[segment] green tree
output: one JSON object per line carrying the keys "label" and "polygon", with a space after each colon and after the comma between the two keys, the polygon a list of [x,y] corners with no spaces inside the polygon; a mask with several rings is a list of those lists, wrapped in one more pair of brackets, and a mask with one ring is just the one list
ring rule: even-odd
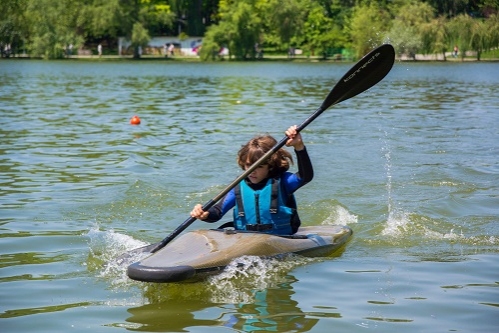
{"label": "green tree", "polygon": [[122,27],[128,25],[126,18],[126,15],[121,8],[119,0],[94,0],[84,9],[88,14],[92,18],[87,27],[88,32],[96,39],[109,38],[115,39],[122,31],[127,29]]}
{"label": "green tree", "polygon": [[446,53],[449,49],[452,43],[451,36],[448,25],[448,19],[444,16],[440,16],[429,21],[431,22],[421,24],[422,47],[422,51],[427,54],[430,53],[436,53],[434,54],[442,53],[444,61],[446,60]]}
{"label": "green tree", "polygon": [[9,56],[11,55],[5,52],[5,45],[11,48],[12,53],[17,53],[20,48],[24,49],[26,37],[28,34],[28,26],[24,16],[27,4],[27,0],[5,0],[0,2],[0,48],[2,52],[2,56]]}
{"label": "green tree", "polygon": [[499,45],[498,41],[499,37],[499,25],[497,19],[497,14],[493,14],[487,19],[474,19],[471,24],[470,48],[476,52],[477,61],[481,60],[482,54],[485,50],[486,51],[497,48]]}
{"label": "green tree", "polygon": [[495,48],[495,49],[499,48],[499,13],[497,13],[490,15],[490,16],[487,20],[487,24],[488,26],[487,31],[489,32],[490,36],[490,44],[491,48]]}
{"label": "green tree", "polygon": [[66,48],[70,45],[78,47],[84,43],[85,37],[84,28],[88,21],[84,9],[85,2],[80,0],[67,0],[63,1],[55,0],[28,0],[25,16],[29,26],[28,35],[28,47],[34,56],[40,56],[46,58],[60,58],[64,56]]}
{"label": "green tree", "polygon": [[466,14],[462,14],[455,17],[451,20],[449,25],[451,30],[452,35],[457,42],[456,43],[459,47],[461,59],[463,60],[467,51],[477,51],[477,59],[480,60],[481,53],[487,46],[487,40],[485,26],[481,20],[473,18]]}
{"label": "green tree", "polygon": [[119,0],[124,6],[124,12],[128,14],[128,24],[124,35],[129,39],[134,50],[134,58],[138,58],[141,56],[139,51],[140,47],[145,47],[150,39],[149,29],[154,30],[154,27],[160,25],[167,26],[171,26],[174,20],[174,16],[166,0]]}
{"label": "green tree", "polygon": [[394,20],[392,22],[392,27],[387,36],[396,49],[398,53],[402,53],[410,55],[416,61],[416,53],[423,48],[423,33],[422,29],[424,25],[429,23],[434,17],[434,10],[430,5],[418,1],[414,1],[399,8]]}
{"label": "green tree", "polygon": [[496,2],[497,5],[497,0],[484,0],[480,1],[474,0],[425,0],[425,2],[432,6],[437,12],[438,16],[445,16],[451,18],[465,13],[477,15],[481,16],[488,5],[488,3],[492,3]]}
{"label": "green tree", "polygon": [[307,7],[310,2],[309,0],[269,0],[264,5],[261,11],[262,13],[262,22],[264,22],[265,40],[265,45],[273,44],[282,50],[290,47],[291,40],[297,35],[302,33],[307,12]]}
{"label": "green tree", "polygon": [[145,48],[150,40],[150,38],[149,34],[147,30],[140,22],[136,22],[133,26],[131,36],[131,45],[134,49],[135,50],[134,54],[134,58],[139,58],[141,55],[140,49]]}
{"label": "green tree", "polygon": [[[200,58],[204,61],[208,61],[215,60],[219,58],[219,53],[221,48],[229,45],[232,34],[232,28],[231,24],[225,21],[221,21],[218,25],[212,25],[207,31],[203,39],[203,43],[199,53]],[[228,57],[231,57],[230,53]]]}
{"label": "green tree", "polygon": [[481,9],[480,10],[483,16],[484,17],[488,18],[492,16],[497,15],[499,11],[499,0],[484,0],[478,2],[477,7]]}
{"label": "green tree", "polygon": [[388,11],[380,7],[374,0],[368,5],[364,5],[362,4],[355,7],[350,18],[347,22],[346,30],[350,38],[351,44],[356,53],[357,57],[361,57],[375,47],[383,43],[387,32],[390,30],[390,16]]}
{"label": "green tree", "polygon": [[472,26],[472,32],[471,36],[470,47],[476,52],[477,60],[481,60],[481,56],[483,52],[490,49],[491,34],[488,30],[488,27],[486,23],[483,19],[475,19]]}
{"label": "green tree", "polygon": [[178,34],[183,33],[190,36],[204,36],[206,29],[206,27],[217,21],[216,18],[216,13],[218,12],[219,0],[169,0],[168,2],[176,16],[175,23],[174,21],[175,30],[171,34]]}
{"label": "green tree", "polygon": [[261,42],[260,38],[262,34],[262,22],[259,10],[262,5],[261,0],[242,0],[240,1],[220,1],[220,21],[218,25],[210,27],[204,39],[200,53],[201,59],[206,60],[213,59],[213,55],[219,51],[221,47],[228,46],[232,57],[242,60],[257,57],[257,45]]}
{"label": "green tree", "polygon": [[229,41],[229,48],[236,58],[239,59],[256,58],[256,46],[260,41],[262,22],[254,6],[254,1],[242,2],[235,2],[234,11],[225,16],[225,21],[233,28],[231,32],[232,37]]}
{"label": "green tree", "polygon": [[354,0],[316,0],[316,2],[323,7],[326,13],[327,17],[328,17],[334,20],[335,24],[339,25],[342,29],[346,24],[346,19],[350,16],[353,9],[358,1]]}
{"label": "green tree", "polygon": [[347,41],[340,26],[336,24],[333,19],[327,17],[323,7],[318,4],[312,4],[312,7],[308,13],[307,19],[304,26],[304,47],[306,51],[313,55],[321,55],[325,60],[328,56],[330,50],[335,48],[337,49],[343,47],[347,42]]}

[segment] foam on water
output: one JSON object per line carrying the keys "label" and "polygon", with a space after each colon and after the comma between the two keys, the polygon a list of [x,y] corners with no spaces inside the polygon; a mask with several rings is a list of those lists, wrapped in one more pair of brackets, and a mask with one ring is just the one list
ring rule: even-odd
{"label": "foam on water", "polygon": [[278,258],[263,258],[255,256],[244,256],[235,259],[219,274],[210,276],[200,281],[191,281],[175,283],[140,283],[144,296],[148,303],[160,303],[172,300],[178,301],[180,300],[191,301],[195,298],[200,303],[213,303],[226,304],[250,303],[254,300],[256,292],[277,287],[296,279],[288,273],[295,268],[303,265],[324,260],[320,258],[308,258],[296,255],[286,255]]}
{"label": "foam on water", "polygon": [[381,235],[397,243],[401,241],[406,244],[413,243],[423,243],[429,241],[439,241],[444,240],[451,244],[464,244],[487,247],[499,245],[499,238],[493,235],[485,234],[480,234],[478,230],[476,234],[471,234],[472,230],[464,231],[462,227],[443,220],[438,220],[423,216],[398,210],[390,212],[387,220],[381,232]]}
{"label": "foam on water", "polygon": [[394,201],[393,196],[393,188],[392,184],[393,180],[392,169],[392,151],[388,132],[384,130],[384,137],[382,151],[385,161],[387,200],[388,215],[386,223],[381,233],[381,235],[399,239],[403,237],[405,239],[409,236],[417,236],[423,239],[447,239],[454,240],[461,239],[465,236],[454,233],[454,228],[444,233],[430,229],[428,225],[436,222],[438,228],[438,221],[432,221],[431,219],[407,212],[397,206]]}
{"label": "foam on water", "polygon": [[358,216],[353,214],[350,212],[344,207],[340,205],[336,205],[328,217],[322,223],[322,225],[333,225],[337,224],[344,225],[353,224],[358,222]]}
{"label": "foam on water", "polygon": [[113,259],[120,254],[124,252],[129,251],[135,248],[147,245],[147,243],[137,240],[130,236],[118,233],[113,230],[103,231],[99,230],[96,226],[89,231],[87,235],[90,239],[90,249],[93,255],[105,261]]}
{"label": "foam on water", "polygon": [[90,248],[90,256],[96,263],[97,270],[100,277],[111,278],[112,285],[117,286],[126,285],[132,282],[126,274],[126,268],[132,263],[140,260],[145,256],[149,253],[139,253],[130,256],[123,260],[116,260],[117,257],[126,252],[146,245],[148,244],[130,237],[130,236],[118,233],[113,230],[106,231],[102,231],[97,228],[92,228],[87,235],[90,240],[89,246]]}
{"label": "foam on water", "polygon": [[451,228],[450,233],[443,233],[431,229],[426,225],[432,222],[430,219],[413,214],[397,206],[393,197],[393,180],[392,151],[389,133],[384,130],[383,146],[381,152],[385,160],[386,184],[388,217],[381,233],[382,236],[398,239],[403,238],[405,242],[409,236],[416,236],[422,239],[454,239],[458,237]]}
{"label": "foam on water", "polygon": [[276,286],[287,281],[287,277],[286,273],[299,266],[315,261],[322,260],[317,258],[307,258],[295,255],[285,255],[278,258],[262,258],[254,256],[244,256],[233,260],[225,269],[222,273],[208,278],[208,282],[212,293],[211,302],[235,303],[248,302],[252,300],[255,290],[263,290]]}
{"label": "foam on water", "polygon": [[398,237],[403,235],[407,229],[407,226],[410,224],[409,215],[408,213],[400,211],[390,211],[385,226],[382,232],[382,235],[387,236]]}
{"label": "foam on water", "polygon": [[435,224],[439,228],[438,221],[432,221],[431,219],[399,210],[390,211],[384,228],[381,233],[384,236],[396,238],[406,237],[412,235],[420,237],[424,237],[424,239],[448,239],[455,240],[465,237],[460,233],[456,233],[453,227],[447,232],[442,232],[431,229],[427,224]]}

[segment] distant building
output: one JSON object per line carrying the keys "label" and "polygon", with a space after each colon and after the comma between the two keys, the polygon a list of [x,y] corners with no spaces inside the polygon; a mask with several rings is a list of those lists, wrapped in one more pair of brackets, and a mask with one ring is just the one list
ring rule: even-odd
{"label": "distant building", "polygon": [[[201,45],[202,41],[202,37],[189,37],[185,39],[181,40],[177,37],[165,36],[158,37],[153,37],[149,42],[147,47],[143,50],[143,54],[152,54],[159,55],[164,54],[165,46],[166,44],[166,50],[172,43],[175,47],[174,54],[186,56],[197,56],[197,52]],[[130,50],[131,42],[123,37],[118,37],[118,49],[119,55],[133,54],[133,50]]]}

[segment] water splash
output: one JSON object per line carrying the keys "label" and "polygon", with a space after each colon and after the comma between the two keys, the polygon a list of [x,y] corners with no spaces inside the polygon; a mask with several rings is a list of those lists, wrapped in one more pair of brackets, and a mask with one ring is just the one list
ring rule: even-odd
{"label": "water splash", "polygon": [[388,132],[384,130],[384,137],[382,151],[385,162],[384,167],[386,174],[386,191],[388,216],[384,227],[381,233],[384,236],[389,236],[393,238],[398,238],[409,235],[414,234],[413,231],[421,231],[414,228],[414,224],[411,220],[411,214],[401,209],[396,207],[393,197],[393,188],[392,165],[392,152]]}
{"label": "water splash", "polygon": [[106,231],[102,231],[95,227],[88,232],[90,253],[87,265],[90,270],[94,270],[98,272],[98,276],[106,278],[110,278],[113,286],[119,286],[128,285],[132,282],[128,277],[126,273],[126,268],[132,263],[141,260],[148,253],[139,253],[124,260],[118,261],[114,259],[127,251],[147,245],[147,243],[137,240],[130,236],[118,233],[113,230]]}
{"label": "water splash", "polygon": [[403,236],[407,231],[408,227],[411,223],[410,221],[409,214],[405,212],[401,211],[394,211],[390,210],[386,224],[381,234],[385,236],[389,236],[398,237]]}
{"label": "water splash", "polygon": [[273,288],[278,288],[284,284],[288,284],[296,279],[289,273],[295,268],[313,262],[324,260],[319,258],[308,258],[296,255],[287,255],[277,258],[263,258],[255,256],[245,256],[235,259],[219,274],[210,276],[202,280],[193,282],[165,283],[141,283],[144,297],[150,303],[162,303],[172,300],[182,300],[191,301],[195,298],[200,304],[204,303],[233,304],[253,302],[256,292]]}
{"label": "water splash", "polygon": [[[461,241],[466,241],[467,237],[463,234],[462,230],[456,230],[455,226],[444,221],[432,219],[428,217],[396,210],[391,212],[390,213],[385,226],[381,233],[383,236],[387,236],[393,239],[403,239],[405,244],[410,244],[411,238],[415,243],[419,243],[423,240],[447,240],[453,242]],[[445,230],[446,231],[437,230],[433,230],[436,228]]]}
{"label": "water splash", "polygon": [[387,199],[388,211],[390,215],[393,209],[392,186],[392,166],[391,151],[391,147],[389,143],[388,135],[387,131],[384,131],[384,145],[382,148],[382,152],[384,153],[385,163],[384,167],[386,172],[386,181]]}
{"label": "water splash", "polygon": [[408,244],[410,236],[414,237],[416,242],[421,239],[430,240],[428,239],[439,240],[444,239],[454,241],[465,239],[464,235],[455,233],[453,225],[449,227],[448,232],[443,232],[432,230],[431,225],[436,225],[440,228],[445,226],[445,222],[441,221],[436,221],[427,217],[405,211],[395,205],[393,195],[392,159],[391,148],[387,131],[384,131],[384,144],[382,148],[383,155],[385,159],[386,183],[388,216],[384,227],[381,233],[382,236],[387,236],[398,239],[404,238],[404,242]]}
{"label": "water splash", "polygon": [[358,216],[352,213],[342,204],[335,200],[326,199],[320,201],[314,202],[314,204],[307,207],[302,207],[301,211],[305,211],[304,216],[308,214],[307,222],[313,225],[338,225],[345,225],[354,224],[358,222]]}
{"label": "water splash", "polygon": [[386,174],[387,205],[388,213],[386,224],[381,234],[385,236],[393,236],[395,237],[403,235],[407,226],[410,222],[409,218],[409,214],[400,210],[396,210],[394,206],[393,199],[392,174],[392,161],[391,148],[388,136],[388,132],[384,130],[384,144],[381,150],[384,154],[385,162],[384,166]]}
{"label": "water splash", "polygon": [[254,256],[243,256],[232,261],[221,274],[208,278],[208,282],[212,293],[211,302],[234,303],[241,303],[250,302],[253,298],[254,290],[262,290],[274,287],[288,280],[288,272],[297,267],[321,259],[315,258],[307,258],[291,254],[274,258],[262,258]]}
{"label": "water splash", "polygon": [[337,224],[344,225],[353,224],[358,222],[358,216],[353,214],[350,212],[344,207],[340,205],[336,205],[338,206],[335,206],[329,217],[321,224],[326,225],[332,225]]}

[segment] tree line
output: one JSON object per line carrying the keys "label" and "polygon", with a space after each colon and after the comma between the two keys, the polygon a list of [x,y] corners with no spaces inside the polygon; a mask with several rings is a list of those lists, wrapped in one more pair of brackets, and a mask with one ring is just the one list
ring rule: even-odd
{"label": "tree line", "polygon": [[444,58],[456,46],[459,50],[459,56],[464,57],[466,51],[475,51],[479,61],[482,53],[499,47],[499,0],[270,0],[1,0],[0,5],[0,45],[3,57],[20,53],[51,59],[65,57],[68,53],[99,44],[116,49],[118,37],[124,37],[130,41],[134,57],[140,57],[140,49],[146,47],[152,36],[177,36],[180,40],[190,36],[203,37],[203,42],[198,55],[204,60],[218,59],[221,48],[230,49],[230,57],[237,59],[255,59],[267,52],[288,53],[292,56],[295,49],[299,49],[306,54],[326,58],[336,54],[357,59],[373,47],[385,42],[393,44],[399,54],[441,54]]}

